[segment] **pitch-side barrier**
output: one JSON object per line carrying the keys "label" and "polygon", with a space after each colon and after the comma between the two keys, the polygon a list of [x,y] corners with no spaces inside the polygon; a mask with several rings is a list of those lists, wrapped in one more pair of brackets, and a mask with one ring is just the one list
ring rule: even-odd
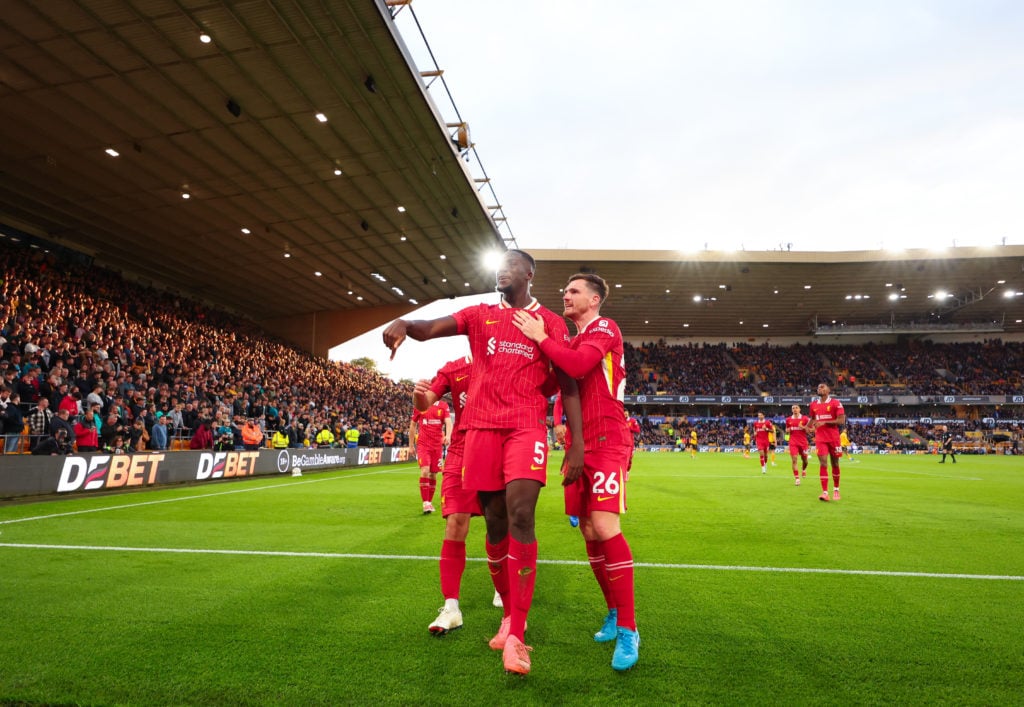
{"label": "pitch-side barrier", "polygon": [[21,455],[3,457],[0,463],[0,499],[56,494],[60,495],[115,491],[185,483],[203,483],[235,478],[282,475],[342,468],[395,464],[410,461],[408,447],[381,448],[337,448],[236,451],[217,452],[209,450],[115,454],[96,453],[43,456]]}

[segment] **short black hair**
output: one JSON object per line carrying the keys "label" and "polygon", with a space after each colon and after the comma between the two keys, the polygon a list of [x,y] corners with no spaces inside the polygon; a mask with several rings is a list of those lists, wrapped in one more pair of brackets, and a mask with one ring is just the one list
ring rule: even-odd
{"label": "short black hair", "polygon": [[523,259],[529,264],[531,273],[536,271],[536,262],[534,258],[528,253],[522,250],[518,249],[510,249],[506,252],[512,253],[517,255]]}

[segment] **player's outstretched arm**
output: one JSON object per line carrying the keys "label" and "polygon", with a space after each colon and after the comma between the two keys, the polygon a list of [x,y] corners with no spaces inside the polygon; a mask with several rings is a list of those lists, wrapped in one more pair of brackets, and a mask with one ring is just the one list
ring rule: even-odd
{"label": "player's outstretched arm", "polygon": [[453,336],[458,333],[456,320],[451,315],[433,320],[396,320],[386,327],[383,333],[383,342],[391,351],[392,360],[398,348],[404,341],[408,337],[418,341],[422,341],[444,337]]}

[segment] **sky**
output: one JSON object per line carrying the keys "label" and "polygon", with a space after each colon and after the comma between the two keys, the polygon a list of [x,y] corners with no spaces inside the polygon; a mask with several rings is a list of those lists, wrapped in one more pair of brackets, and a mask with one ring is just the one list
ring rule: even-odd
{"label": "sky", "polygon": [[[512,233],[521,248],[721,250],[864,250],[897,244],[903,247],[1024,245],[1024,4],[1015,0],[902,0],[843,2],[812,0],[632,0],[419,0],[412,6],[506,215]],[[399,13],[395,22],[421,70],[432,68],[410,12]],[[411,342],[423,374],[385,372],[396,378],[426,376],[458,352],[450,348],[432,358],[421,343]],[[380,352],[352,342],[330,357],[348,361],[355,355],[388,356],[376,331]],[[430,92],[446,120],[454,113],[439,83]],[[445,301],[440,312],[415,317],[442,316],[462,304]]]}

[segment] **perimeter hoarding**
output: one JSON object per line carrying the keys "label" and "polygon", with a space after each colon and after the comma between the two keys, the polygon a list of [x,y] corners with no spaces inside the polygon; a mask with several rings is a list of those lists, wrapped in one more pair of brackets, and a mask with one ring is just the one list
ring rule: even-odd
{"label": "perimeter hoarding", "polygon": [[256,450],[223,452],[205,451],[183,451],[110,455],[97,453],[45,456],[17,455],[0,456],[0,498],[55,494],[59,495],[132,489],[182,483],[199,483],[246,477],[279,475],[316,470],[401,463],[409,460],[408,447],[385,448]]}

